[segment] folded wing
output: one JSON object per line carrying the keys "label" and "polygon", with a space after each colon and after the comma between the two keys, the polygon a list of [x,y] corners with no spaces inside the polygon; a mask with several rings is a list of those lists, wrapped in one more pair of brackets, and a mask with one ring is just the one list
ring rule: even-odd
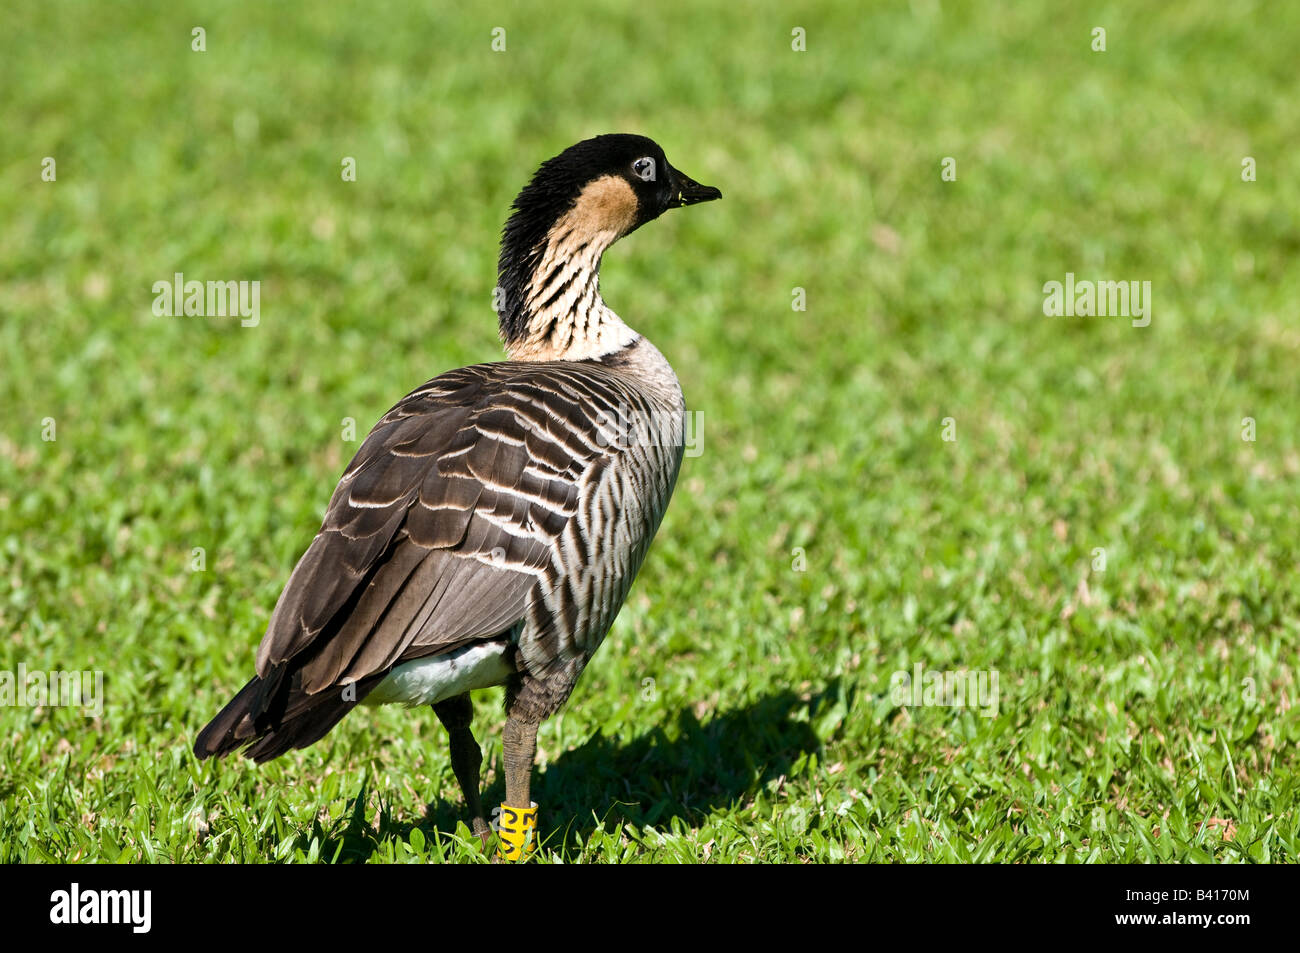
{"label": "folded wing", "polygon": [[578,508],[582,483],[601,467],[610,450],[591,437],[590,409],[544,371],[509,363],[474,366],[444,374],[408,395],[375,426],[345,472],[329,504],[322,528],[295,568],[275,608],[257,655],[257,676],[200,735],[195,750],[203,758],[256,742],[246,753],[260,761],[319,739],[398,662],[451,651],[469,642],[503,635],[523,618],[539,587],[562,571],[562,535]]}

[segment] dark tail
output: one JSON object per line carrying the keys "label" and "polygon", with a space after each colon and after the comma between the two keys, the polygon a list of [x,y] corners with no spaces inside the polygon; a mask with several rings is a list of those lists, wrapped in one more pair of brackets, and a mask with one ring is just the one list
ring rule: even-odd
{"label": "dark tail", "polygon": [[194,745],[194,752],[198,758],[221,757],[246,747],[243,754],[261,764],[293,749],[307,747],[325,735],[382,680],[386,672],[346,686],[334,686],[316,693],[302,691],[300,670],[288,674],[283,664],[274,668],[264,677],[253,677],[199,734]]}

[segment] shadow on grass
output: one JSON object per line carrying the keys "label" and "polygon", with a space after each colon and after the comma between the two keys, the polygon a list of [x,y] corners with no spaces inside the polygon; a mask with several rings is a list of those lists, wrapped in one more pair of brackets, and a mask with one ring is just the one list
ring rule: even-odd
{"label": "shadow on grass", "polygon": [[[542,807],[539,826],[543,843],[565,856],[578,850],[595,829],[622,823],[638,828],[668,829],[676,819],[692,827],[712,812],[755,797],[768,783],[787,773],[802,754],[818,750],[820,744],[810,725],[822,711],[841,697],[838,679],[807,701],[788,691],[762,699],[749,706],[721,713],[702,724],[691,711],[681,710],[673,720],[627,742],[598,732],[586,743],[551,760],[544,773],[534,772],[532,796]],[[369,790],[364,784],[352,802],[353,814],[345,829],[326,834],[320,856],[344,863],[365,862],[387,838],[407,839],[416,827],[426,833],[455,830],[458,822],[468,821],[462,802],[438,800],[428,805],[426,818],[418,824],[394,822],[387,805],[380,805],[378,830],[364,819]],[[499,779],[483,790],[483,803],[489,808],[504,799],[504,782]]]}
{"label": "shadow on grass", "polygon": [[598,733],[578,749],[558,756],[534,782],[534,799],[546,807],[546,816],[540,819],[544,843],[563,854],[575,850],[600,826],[611,827],[619,822],[638,828],[670,829],[676,819],[694,827],[712,813],[756,796],[768,783],[787,773],[802,754],[818,750],[819,743],[806,718],[796,714],[820,708],[823,697],[836,691],[831,687],[807,703],[790,691],[765,698],[748,707],[721,713],[703,725],[691,711],[680,711],[670,726],[660,725],[627,743]]}

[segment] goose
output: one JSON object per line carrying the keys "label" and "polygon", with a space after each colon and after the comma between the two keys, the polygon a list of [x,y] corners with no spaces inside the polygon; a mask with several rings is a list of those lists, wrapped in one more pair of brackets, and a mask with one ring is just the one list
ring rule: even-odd
{"label": "goose", "polygon": [[447,371],[407,394],[375,425],[344,472],[329,502],[322,526],[288,578],[256,654],[256,674],[197,736],[193,749],[199,760],[237,752],[260,763],[317,742],[358,704],[430,705],[448,733],[451,762],[476,834],[486,846],[491,835],[480,797],[481,750],[473,735],[471,691],[505,685],[505,723],[502,743],[505,795],[499,814],[499,856],[516,861],[535,845],[538,808],[529,790],[539,724],[562,707],[616,618],[670,501],[683,455],[684,399],[676,375],[660,351],[607,307],[599,291],[599,267],[606,248],[667,210],[722,198],[719,189],[699,184],[669,164],[661,147],[643,135],[611,134],[580,141],[542,164],[514,202],[502,236],[494,301],[507,360]]}

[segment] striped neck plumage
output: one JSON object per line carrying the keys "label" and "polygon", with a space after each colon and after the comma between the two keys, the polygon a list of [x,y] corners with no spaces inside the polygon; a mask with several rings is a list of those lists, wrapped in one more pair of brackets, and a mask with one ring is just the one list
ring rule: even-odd
{"label": "striped neck plumage", "polygon": [[505,228],[499,267],[499,328],[510,359],[523,361],[583,360],[616,353],[639,338],[604,302],[599,291],[599,268],[603,252],[632,227],[636,212],[635,197],[623,180],[610,176],[591,182],[575,200],[548,217],[546,210],[516,203],[516,211]]}

